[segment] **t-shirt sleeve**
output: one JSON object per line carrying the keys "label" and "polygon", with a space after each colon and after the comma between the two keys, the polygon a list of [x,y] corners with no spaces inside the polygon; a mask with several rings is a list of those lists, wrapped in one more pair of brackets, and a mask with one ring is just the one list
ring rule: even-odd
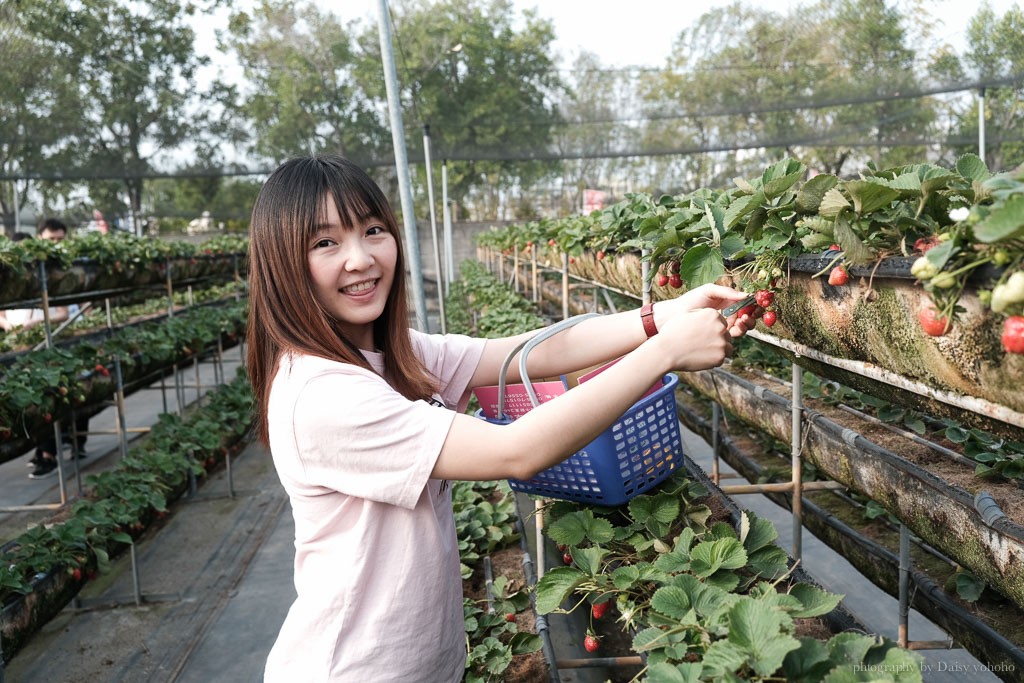
{"label": "t-shirt sleeve", "polygon": [[367,373],[330,372],[314,376],[302,387],[294,404],[293,421],[297,452],[305,483],[328,488],[348,495],[413,509],[429,477],[456,413],[421,401],[408,400],[380,379]]}
{"label": "t-shirt sleeve", "polygon": [[428,335],[411,329],[412,341],[419,357],[427,369],[439,382],[439,394],[446,405],[460,413],[465,411],[469,401],[469,383],[478,366],[486,340],[457,334],[437,335]]}

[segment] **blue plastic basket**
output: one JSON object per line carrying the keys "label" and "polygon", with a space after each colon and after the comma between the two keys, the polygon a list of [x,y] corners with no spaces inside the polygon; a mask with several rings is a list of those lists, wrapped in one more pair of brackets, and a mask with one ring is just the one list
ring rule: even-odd
{"label": "blue plastic basket", "polygon": [[[682,464],[683,450],[674,391],[679,381],[675,374],[665,374],[660,388],[631,406],[618,420],[584,448],[560,463],[542,471],[529,480],[509,479],[512,490],[540,496],[607,506],[618,506],[661,483]],[[525,358],[530,348],[525,348],[520,359],[521,375],[527,388],[531,388],[525,372]],[[478,410],[476,416],[496,424],[510,424],[510,418],[487,418]],[[573,324],[579,320],[571,319],[565,323]],[[543,340],[536,338],[529,343],[533,344]]]}

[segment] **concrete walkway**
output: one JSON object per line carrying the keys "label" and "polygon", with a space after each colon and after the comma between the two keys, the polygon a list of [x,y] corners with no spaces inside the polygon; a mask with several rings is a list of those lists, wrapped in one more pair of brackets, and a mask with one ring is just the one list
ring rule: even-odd
{"label": "concrete walkway", "polygon": [[[2,672],[0,683],[123,682],[252,683],[261,680],[263,665],[294,595],[292,583],[292,522],[287,501],[266,450],[254,443],[233,460],[231,487],[223,466],[200,485],[196,494],[176,501],[166,521],[151,529],[136,545],[134,572],[129,553],[117,559],[110,573],[87,584],[76,601],[42,629]],[[807,532],[803,535],[804,568],[828,589],[845,594],[845,607],[871,630],[895,638],[898,604]],[[57,500],[55,480],[27,480],[27,468],[19,461],[3,465],[0,489],[6,504]],[[971,681],[999,680],[975,668],[979,663],[963,650],[928,652],[926,681],[963,680],[956,667],[969,667]],[[737,502],[776,523],[782,547],[789,549],[791,515],[760,496],[742,496]],[[161,391],[133,395],[128,404],[131,424],[150,424],[164,408]],[[83,460],[87,473],[112,466],[119,455],[115,436],[91,437],[89,451],[108,453]],[[551,620],[557,657],[577,657],[571,645],[580,641],[573,624]],[[686,431],[685,446],[690,456],[710,472],[710,450],[704,442]],[[942,639],[944,634],[915,612],[909,629],[913,639]],[[570,683],[594,680],[592,670],[561,671],[561,680]],[[117,417],[103,413],[93,419],[92,429],[103,429]],[[0,523],[9,528],[25,520],[25,514],[0,516]],[[212,382],[212,366],[201,366],[202,382]],[[232,377],[239,357],[229,355],[228,376]]]}

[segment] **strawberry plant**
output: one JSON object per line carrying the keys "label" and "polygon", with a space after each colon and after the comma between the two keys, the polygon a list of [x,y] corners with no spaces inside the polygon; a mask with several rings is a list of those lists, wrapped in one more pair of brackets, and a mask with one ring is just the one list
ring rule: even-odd
{"label": "strawberry plant", "polygon": [[[825,643],[798,635],[796,623],[828,613],[835,608],[841,598],[808,584],[787,580],[790,570],[785,553],[774,544],[777,533],[771,523],[744,513],[736,527],[715,518],[703,500],[706,492],[700,484],[677,477],[664,483],[658,493],[638,496],[622,509],[595,509],[562,502],[549,506],[547,535],[555,542],[570,545],[576,566],[551,569],[537,584],[537,610],[542,613],[571,610],[591,596],[614,597],[622,628],[633,631],[632,650],[647,655],[646,681],[765,679],[781,675],[796,677],[814,665],[821,675],[854,675],[856,666],[877,661],[898,662],[910,672],[919,669],[919,657],[892,644],[864,635],[842,634]],[[843,657],[853,646],[860,654],[852,660]],[[599,648],[597,641],[589,641],[588,650]]]}
{"label": "strawberry plant", "polygon": [[87,577],[91,569],[106,570],[111,552],[133,542],[131,531],[138,531],[151,516],[167,509],[168,497],[174,490],[182,491],[187,472],[196,468],[195,460],[178,447],[195,431],[195,424],[215,420],[218,415],[246,414],[247,418],[243,424],[222,425],[219,431],[219,443],[238,441],[243,437],[251,420],[249,412],[252,398],[247,378],[241,373],[232,383],[210,392],[204,405],[198,408],[190,419],[162,419],[154,426],[147,439],[130,450],[127,456],[119,460],[115,469],[87,476],[85,496],[71,505],[65,519],[59,523],[41,524],[30,529],[8,544],[0,555],[0,603],[7,604],[19,595],[31,592],[37,580],[61,568],[85,568]]}

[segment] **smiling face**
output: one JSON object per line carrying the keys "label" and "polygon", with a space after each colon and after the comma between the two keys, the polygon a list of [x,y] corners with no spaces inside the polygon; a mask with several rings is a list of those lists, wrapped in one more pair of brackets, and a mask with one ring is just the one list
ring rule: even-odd
{"label": "smiling face", "polygon": [[397,239],[383,220],[373,217],[357,219],[351,227],[343,224],[335,202],[329,195],[324,202],[323,218],[309,238],[308,263],[314,293],[318,302],[326,312],[338,322],[338,327],[348,340],[361,349],[374,350],[373,323],[383,314],[394,279],[398,255]]}

